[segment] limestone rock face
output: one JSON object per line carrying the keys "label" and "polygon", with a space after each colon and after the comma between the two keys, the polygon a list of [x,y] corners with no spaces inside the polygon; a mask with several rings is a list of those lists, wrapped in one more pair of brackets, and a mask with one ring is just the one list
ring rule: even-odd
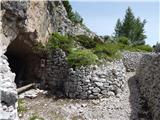
{"label": "limestone rock face", "polygon": [[44,43],[48,40],[49,35],[53,32],[59,32],[62,34],[72,34],[76,35],[85,34],[89,36],[94,36],[96,35],[92,32],[88,31],[86,27],[79,25],[81,24],[73,24],[67,17],[67,13],[62,3],[62,1],[59,1],[56,5],[54,1],[9,1],[5,2],[4,0],[2,3],[2,11],[1,9],[2,17],[2,31],[5,35],[6,36],[10,38],[9,41],[3,41],[3,44],[7,45],[12,41],[19,35],[22,35],[22,33],[28,34],[29,37],[31,41],[35,40],[40,41]]}
{"label": "limestone rock face", "polygon": [[14,82],[15,74],[11,72],[9,66],[8,67],[7,57],[1,54],[0,57],[0,119],[13,120],[18,120],[17,109],[16,103],[17,99],[17,95],[16,86]]}
{"label": "limestone rock face", "polygon": [[151,114],[152,112],[153,120],[158,120],[160,117],[160,111],[159,106],[160,108],[160,101],[159,103],[160,97],[160,54],[144,54],[140,62],[140,65],[137,70],[136,75],[138,79],[138,81],[140,85],[140,89],[141,93],[147,101],[149,107],[150,109]]}

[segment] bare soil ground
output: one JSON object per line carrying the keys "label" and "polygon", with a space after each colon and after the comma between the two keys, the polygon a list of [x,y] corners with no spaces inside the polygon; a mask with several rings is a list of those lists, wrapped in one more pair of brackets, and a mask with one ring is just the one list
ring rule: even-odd
{"label": "bare soil ground", "polygon": [[21,120],[30,120],[30,118],[34,115],[36,115],[42,118],[44,118],[44,120],[148,120],[145,115],[141,115],[142,113],[139,91],[136,80],[133,77],[135,73],[127,73],[125,87],[124,91],[117,96],[115,97],[106,98],[95,100],[80,100],[66,99],[68,98],[62,99],[57,99],[53,97],[47,97],[43,95],[41,95],[36,98],[32,99],[26,98],[24,99],[27,110],[21,118]]}

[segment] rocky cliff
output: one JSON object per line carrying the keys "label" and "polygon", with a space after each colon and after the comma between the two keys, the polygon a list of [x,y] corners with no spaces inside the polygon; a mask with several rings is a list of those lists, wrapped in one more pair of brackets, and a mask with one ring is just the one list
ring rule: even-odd
{"label": "rocky cliff", "polygon": [[[52,1],[26,1],[15,1],[5,2],[5,1],[1,3],[2,23],[2,31],[5,36],[6,37],[10,39],[7,41],[5,40],[3,44],[7,45],[12,41],[18,37],[22,37],[22,33],[27,34],[30,40],[32,41],[35,39],[44,43],[48,40],[49,35],[53,32],[59,32],[62,34],[75,34],[73,35],[85,34],[89,36],[94,36],[96,35],[92,32],[88,31],[85,27],[79,24],[75,24],[70,21],[67,16],[67,13],[64,6],[63,7],[62,1],[59,1],[58,4],[54,4],[56,3]],[[29,43],[29,40],[25,41]]]}

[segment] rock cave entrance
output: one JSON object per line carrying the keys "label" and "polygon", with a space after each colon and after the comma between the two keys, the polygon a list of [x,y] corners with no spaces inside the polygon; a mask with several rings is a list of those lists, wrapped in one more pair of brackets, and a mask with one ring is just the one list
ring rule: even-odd
{"label": "rock cave entrance", "polygon": [[12,72],[16,74],[15,82],[18,88],[28,84],[31,83],[35,82],[34,76],[34,72],[35,62],[36,62],[34,54],[33,54],[31,46],[28,46],[24,41],[19,39],[16,39],[10,43],[5,54],[7,56],[9,64],[10,67]]}

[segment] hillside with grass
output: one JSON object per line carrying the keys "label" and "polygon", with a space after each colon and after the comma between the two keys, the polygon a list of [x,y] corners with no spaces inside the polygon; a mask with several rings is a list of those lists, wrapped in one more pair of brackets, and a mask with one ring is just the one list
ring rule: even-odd
{"label": "hillside with grass", "polygon": [[[118,19],[116,24],[114,36],[100,36],[90,37],[86,35],[61,35],[61,34],[57,32],[53,33],[52,34],[49,39],[47,44],[43,46],[41,43],[36,44],[35,48],[40,49],[43,51],[49,51],[61,49],[66,52],[67,57],[66,59],[68,62],[72,67],[81,66],[85,66],[93,64],[98,64],[102,63],[102,65],[104,61],[112,61],[117,60],[121,58],[121,54],[125,51],[138,52],[151,52],[154,50],[153,49],[150,45],[146,45],[145,42],[146,36],[144,30],[144,26],[146,23],[146,19],[141,22],[140,18],[135,18],[131,9],[132,8],[127,8],[125,16],[123,20]],[[74,12],[73,13],[72,7],[69,2],[70,1],[64,1],[63,3],[67,12],[68,17],[72,22],[76,24],[80,23],[80,24],[85,26],[83,22],[83,18],[78,14]]]}

